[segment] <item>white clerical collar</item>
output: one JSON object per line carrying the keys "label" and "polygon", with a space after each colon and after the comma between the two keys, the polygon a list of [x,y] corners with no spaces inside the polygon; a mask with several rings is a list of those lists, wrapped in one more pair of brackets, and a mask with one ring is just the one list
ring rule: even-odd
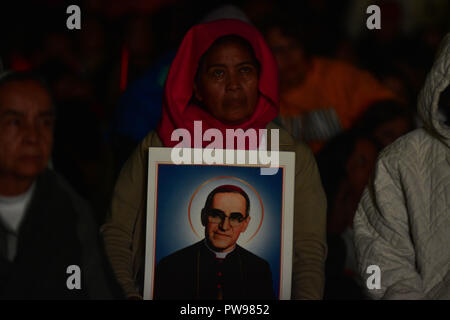
{"label": "white clerical collar", "polygon": [[221,259],[225,259],[227,255],[235,250],[236,246],[233,249],[233,250],[226,252],[219,252],[212,249],[208,244],[207,240],[205,238],[204,242],[206,246],[210,251],[214,253],[216,258]]}

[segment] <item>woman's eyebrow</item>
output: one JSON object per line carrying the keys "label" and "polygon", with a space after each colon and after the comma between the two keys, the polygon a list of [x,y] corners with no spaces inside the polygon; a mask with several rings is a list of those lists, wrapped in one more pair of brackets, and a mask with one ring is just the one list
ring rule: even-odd
{"label": "woman's eyebrow", "polygon": [[10,116],[21,117],[25,117],[25,114],[21,112],[14,110],[10,109],[4,110],[6,111],[1,112],[0,116],[3,117]]}
{"label": "woman's eyebrow", "polygon": [[206,71],[207,69],[207,71],[212,68],[217,67],[226,67],[226,65],[224,64],[214,64],[210,65],[207,65]]}
{"label": "woman's eyebrow", "polygon": [[[26,114],[20,111],[15,110],[11,109],[8,109],[0,113],[0,116],[4,117],[5,116],[25,117],[26,117]],[[53,110],[49,110],[47,111],[43,111],[38,113],[39,118],[40,117],[42,117],[51,116],[49,117],[55,116],[54,112]]]}
{"label": "woman's eyebrow", "polygon": [[235,66],[250,65],[256,66],[256,63],[252,61],[247,61],[239,63]]}
{"label": "woman's eyebrow", "polygon": [[[207,71],[212,68],[217,67],[221,67],[225,68],[228,66],[225,64],[215,63],[217,64],[208,65],[206,69]],[[241,62],[235,65],[237,67],[244,65],[249,65],[256,66],[256,63],[252,61],[243,61],[245,62]]]}

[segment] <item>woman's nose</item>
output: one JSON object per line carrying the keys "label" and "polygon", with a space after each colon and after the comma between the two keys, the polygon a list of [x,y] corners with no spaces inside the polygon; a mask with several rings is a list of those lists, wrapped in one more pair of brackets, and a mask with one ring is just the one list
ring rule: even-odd
{"label": "woman's nose", "polygon": [[26,128],[24,128],[25,134],[24,133],[25,140],[28,144],[29,143],[33,144],[37,142],[40,134],[39,135],[39,131],[35,124],[30,123],[32,124],[26,124]]}
{"label": "woman's nose", "polygon": [[240,79],[238,73],[234,72],[230,72],[228,75],[227,80],[227,90],[233,91],[235,90],[239,90],[241,87]]}

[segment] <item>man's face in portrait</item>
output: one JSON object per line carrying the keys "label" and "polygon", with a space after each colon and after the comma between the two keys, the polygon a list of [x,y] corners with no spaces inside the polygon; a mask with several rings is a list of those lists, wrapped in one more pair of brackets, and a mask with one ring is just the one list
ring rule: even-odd
{"label": "man's face in portrait", "polygon": [[216,250],[222,252],[228,252],[233,250],[241,232],[243,232],[247,229],[250,219],[246,212],[247,203],[243,195],[233,192],[215,193],[211,206],[207,210],[207,217],[205,227],[205,235],[210,245]]}

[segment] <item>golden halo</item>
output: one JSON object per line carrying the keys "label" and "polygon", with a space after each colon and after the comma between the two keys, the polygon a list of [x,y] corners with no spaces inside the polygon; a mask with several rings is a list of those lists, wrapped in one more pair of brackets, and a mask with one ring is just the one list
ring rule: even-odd
{"label": "golden halo", "polygon": [[191,197],[189,202],[188,211],[188,217],[190,226],[194,234],[199,238],[200,238],[200,236],[196,231],[192,223],[191,218],[191,206],[192,202],[196,195],[203,187],[212,182],[221,179],[231,179],[236,180],[244,184],[250,188],[257,196],[260,203],[261,209],[261,219],[259,224],[258,227],[254,233],[246,242],[247,243],[248,243],[254,238],[261,228],[264,217],[264,209],[262,201],[260,196],[253,186],[252,186],[247,182],[239,178],[230,176],[223,176],[219,177],[215,177],[208,180],[201,184],[195,191]]}

